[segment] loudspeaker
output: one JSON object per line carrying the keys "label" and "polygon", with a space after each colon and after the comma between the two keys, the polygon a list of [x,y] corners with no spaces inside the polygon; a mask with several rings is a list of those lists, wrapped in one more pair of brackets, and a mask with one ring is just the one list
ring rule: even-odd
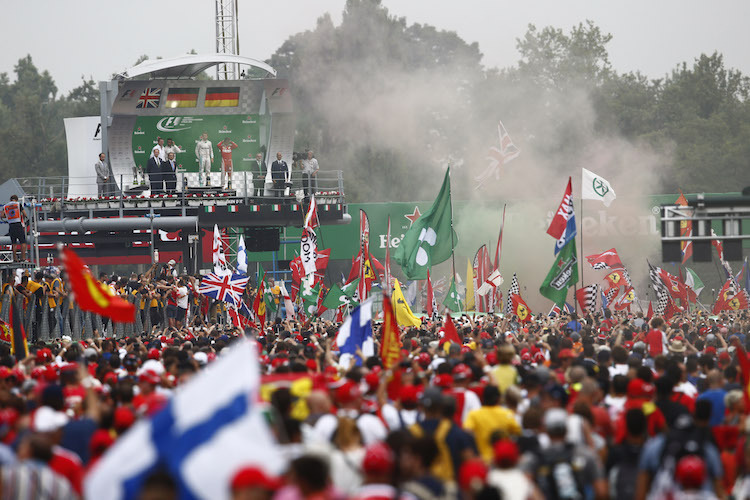
{"label": "loudspeaker", "polygon": [[244,235],[247,251],[251,252],[274,251],[278,251],[280,247],[280,228],[276,227],[266,228],[261,228],[254,227],[250,228],[245,228]]}
{"label": "loudspeaker", "polygon": [[738,240],[723,240],[724,252],[724,257],[726,261],[743,261],[742,248],[742,240],[736,239]]}
{"label": "loudspeaker", "polygon": [[662,241],[662,262],[681,262],[682,258],[681,246],[679,241]]}
{"label": "loudspeaker", "polygon": [[710,240],[703,240],[701,241],[694,241],[692,247],[693,245],[693,262],[712,262],[712,245]]}

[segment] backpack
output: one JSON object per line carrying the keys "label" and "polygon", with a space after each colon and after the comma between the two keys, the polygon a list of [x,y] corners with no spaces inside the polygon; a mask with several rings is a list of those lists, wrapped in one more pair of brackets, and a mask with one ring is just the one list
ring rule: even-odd
{"label": "backpack", "polygon": [[710,441],[706,434],[693,427],[684,430],[680,429],[672,431],[666,436],[660,459],[660,467],[656,472],[648,498],[664,498],[675,494],[679,489],[676,476],[676,465],[685,456],[694,455],[705,460],[703,448]]}
{"label": "backpack", "polygon": [[575,446],[567,442],[559,453],[548,449],[541,452],[538,456],[539,464],[536,471],[537,482],[543,493],[545,498],[555,500],[582,500],[587,497],[584,492],[584,482],[582,476],[582,470],[574,459]]}

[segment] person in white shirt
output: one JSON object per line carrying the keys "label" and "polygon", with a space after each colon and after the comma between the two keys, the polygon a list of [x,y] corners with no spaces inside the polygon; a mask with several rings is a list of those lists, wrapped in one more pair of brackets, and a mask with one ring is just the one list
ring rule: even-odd
{"label": "person in white shirt", "polygon": [[[152,150],[158,150],[158,154],[159,158],[162,162],[167,160],[166,152],[164,144],[164,139],[160,137],[157,137],[157,145]],[[155,151],[151,152],[150,158],[155,156]]]}
{"label": "person in white shirt", "polygon": [[180,278],[177,286],[174,287],[174,291],[178,310],[176,320],[176,328],[180,329],[186,317],[188,305],[188,289],[183,278]]}
{"label": "person in white shirt", "polygon": [[317,187],[317,174],[319,170],[319,165],[317,159],[313,157],[314,152],[310,149],[307,153],[307,158],[301,161],[303,177],[303,188],[307,197],[314,193]]}

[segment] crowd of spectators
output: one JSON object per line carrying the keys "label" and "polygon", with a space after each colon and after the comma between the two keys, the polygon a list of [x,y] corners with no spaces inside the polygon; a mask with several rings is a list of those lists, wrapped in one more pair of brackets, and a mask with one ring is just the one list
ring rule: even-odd
{"label": "crowd of spectators", "polygon": [[[75,336],[30,337],[28,357],[19,361],[0,344],[0,498],[10,491],[26,491],[32,478],[58,494],[38,498],[72,498],[81,492],[83,478],[103,453],[139,419],[154,414],[176,390],[244,335],[257,340],[263,376],[284,374],[310,379],[310,389],[302,395],[282,385],[267,393],[269,423],[289,465],[284,476],[272,477],[256,465],[236,471],[226,488],[235,498],[322,499],[463,499],[614,498],[747,498],[750,494],[750,442],[747,438],[748,334],[750,323],[746,312],[710,317],[695,311],[666,320],[622,313],[540,318],[525,325],[502,315],[460,316],[455,319],[461,343],[443,342],[443,322],[426,319],[422,326],[401,331],[401,360],[388,370],[377,355],[343,366],[333,345],[339,324],[319,319],[305,322],[278,318],[240,328],[220,322],[215,305],[199,297],[189,276],[180,276],[169,266],[115,281],[116,294],[139,293],[144,325],[148,301],[167,301],[167,322],[153,316],[151,328],[120,337],[111,324]],[[26,300],[64,300],[64,279],[44,275],[32,277],[38,287],[24,285]],[[161,471],[145,483],[143,495],[160,491],[160,498],[177,498],[176,479]],[[380,321],[374,323],[376,350],[380,339]]]}

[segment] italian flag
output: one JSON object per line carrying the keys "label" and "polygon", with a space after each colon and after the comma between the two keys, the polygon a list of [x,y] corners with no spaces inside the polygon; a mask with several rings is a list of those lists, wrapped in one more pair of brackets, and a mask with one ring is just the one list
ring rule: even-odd
{"label": "italian flag", "polygon": [[272,206],[272,210],[275,212],[279,212],[281,209],[281,205],[279,204],[273,204]]}
{"label": "italian flag", "polygon": [[292,205],[292,211],[298,212],[300,209],[300,205],[296,204],[294,205]]}
{"label": "italian flag", "polygon": [[686,273],[685,280],[685,285],[694,293],[689,293],[689,299],[693,302],[697,302],[697,297],[705,286],[703,282],[693,270],[689,268],[685,268]]}
{"label": "italian flag", "polygon": [[207,206],[205,207],[204,208],[206,213],[212,213],[216,211],[216,207],[214,206]]}
{"label": "italian flag", "polygon": [[257,205],[251,205],[250,207],[250,211],[253,212],[258,212],[260,211],[260,207]]}
{"label": "italian flag", "polygon": [[236,205],[230,205],[228,208],[228,212],[234,213],[238,212],[238,206]]}

